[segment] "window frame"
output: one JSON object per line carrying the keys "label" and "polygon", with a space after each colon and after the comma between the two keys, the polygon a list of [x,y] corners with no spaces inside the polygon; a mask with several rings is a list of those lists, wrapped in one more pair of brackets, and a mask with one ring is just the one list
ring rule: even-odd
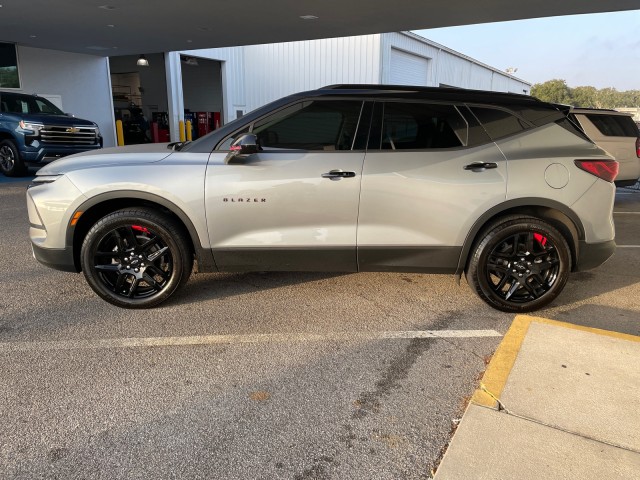
{"label": "window frame", "polygon": [[4,90],[16,91],[20,91],[22,88],[22,81],[20,71],[21,71],[20,66],[20,62],[18,49],[17,44],[9,42],[4,42],[0,41],[0,47],[12,46],[15,53],[15,66],[17,75],[18,83],[18,87],[11,87],[0,84],[0,88]]}
{"label": "window frame", "polygon": [[[360,110],[352,143],[351,149],[345,150],[327,150],[276,148],[270,148],[266,150],[262,150],[261,153],[294,152],[330,153],[361,152],[365,152],[371,122],[371,118],[366,118],[367,114],[371,115],[371,109],[367,108],[367,104],[372,102],[368,99],[360,97],[342,96],[338,97],[316,97],[300,98],[279,107],[247,123],[243,124],[238,128],[218,142],[213,151],[228,152],[232,141],[240,134],[248,133],[252,133],[255,125],[264,121],[270,117],[277,117],[281,115],[283,120],[288,115],[282,115],[285,111],[305,103],[312,102],[353,102],[360,103]],[[361,138],[363,128],[365,132],[365,145],[361,148],[353,148],[358,138]],[[222,148],[227,144],[227,148]]]}
{"label": "window frame", "polygon": [[[437,101],[426,99],[413,99],[389,98],[387,99],[376,99],[372,114],[373,118],[371,123],[369,139],[367,145],[367,151],[374,152],[396,153],[409,152],[440,152],[453,151],[467,149],[477,145],[471,144],[470,127],[469,119],[465,116],[461,110],[466,104],[458,102]],[[435,148],[389,149],[381,149],[385,108],[387,104],[405,104],[435,106],[443,106],[452,107],[458,115],[460,119],[466,126],[466,139],[460,146]],[[375,136],[379,136],[377,147],[371,146]],[[455,135],[460,139],[454,128],[453,130]]]}
{"label": "window frame", "polygon": [[[510,109],[497,105],[473,103],[467,103],[466,106],[468,111],[474,118],[486,133],[489,139],[493,142],[521,134],[533,128],[537,127],[522,116]],[[499,110],[504,112],[518,119],[524,125],[522,130],[494,138],[486,128],[484,124],[477,116],[474,112],[473,108],[479,108]]]}

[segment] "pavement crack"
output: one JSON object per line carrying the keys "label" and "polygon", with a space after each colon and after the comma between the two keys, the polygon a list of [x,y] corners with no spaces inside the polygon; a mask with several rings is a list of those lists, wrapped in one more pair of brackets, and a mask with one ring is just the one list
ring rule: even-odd
{"label": "pavement crack", "polygon": [[[502,402],[498,401],[499,405],[503,405],[497,411],[520,419],[572,435],[588,440],[637,454],[640,454],[640,450],[605,440],[581,433],[552,424],[530,417],[516,413],[513,411],[506,408]],[[481,407],[485,409],[490,407]]]}
{"label": "pavement crack", "polygon": [[511,414],[510,410],[506,408],[506,407],[497,396],[487,389],[485,385],[481,381],[480,386],[480,390],[481,390],[491,397],[497,403],[498,407],[498,411],[503,411],[508,414]]}

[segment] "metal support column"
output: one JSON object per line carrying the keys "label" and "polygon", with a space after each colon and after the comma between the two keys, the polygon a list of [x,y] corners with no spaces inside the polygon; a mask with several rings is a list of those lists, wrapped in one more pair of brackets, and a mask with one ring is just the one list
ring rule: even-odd
{"label": "metal support column", "polygon": [[169,125],[170,131],[170,141],[175,142],[180,140],[179,122],[184,120],[184,103],[181,65],[179,52],[164,52],[167,92]]}

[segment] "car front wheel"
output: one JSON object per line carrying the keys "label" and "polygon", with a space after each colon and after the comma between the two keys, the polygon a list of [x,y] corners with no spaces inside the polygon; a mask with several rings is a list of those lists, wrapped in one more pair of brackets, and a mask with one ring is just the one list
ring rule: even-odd
{"label": "car front wheel", "polygon": [[566,284],[571,267],[571,258],[567,242],[557,229],[543,221],[534,217],[518,216],[510,216],[492,225],[482,234],[476,244],[467,269],[467,280],[480,298],[496,309],[508,312],[528,312],[536,310],[548,304],[558,296]]}
{"label": "car front wheel", "polygon": [[173,220],[167,216],[145,208],[119,210],[107,215],[94,224],[85,237],[81,252],[81,265],[87,282],[98,295],[111,304],[126,308],[149,308],[160,304],[172,295],[189,278],[193,265],[193,257],[182,228]]}
{"label": "car front wheel", "polygon": [[5,176],[12,177],[24,176],[28,170],[20,157],[19,152],[12,140],[4,140],[0,142],[0,170]]}

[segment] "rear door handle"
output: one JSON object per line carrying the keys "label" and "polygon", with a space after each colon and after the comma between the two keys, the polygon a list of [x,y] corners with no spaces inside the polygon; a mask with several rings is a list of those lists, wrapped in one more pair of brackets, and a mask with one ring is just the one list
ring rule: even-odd
{"label": "rear door handle", "polygon": [[493,162],[476,162],[463,166],[464,170],[470,170],[475,171],[489,169],[494,169],[498,167],[497,163]]}
{"label": "rear door handle", "polygon": [[348,178],[355,177],[357,173],[350,171],[344,171],[340,169],[335,169],[321,175],[322,178],[328,178],[332,180],[338,180],[344,178]]}

